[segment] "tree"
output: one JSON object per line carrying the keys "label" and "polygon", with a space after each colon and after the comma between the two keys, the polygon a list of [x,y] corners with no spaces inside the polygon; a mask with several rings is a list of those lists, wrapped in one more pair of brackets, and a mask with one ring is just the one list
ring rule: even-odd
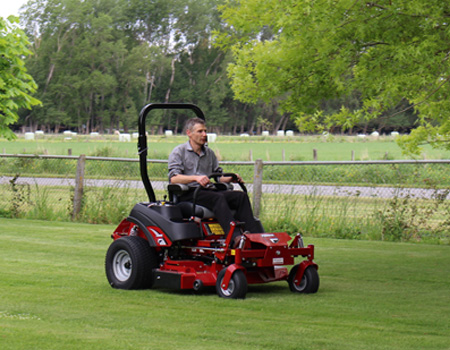
{"label": "tree", "polygon": [[33,79],[27,72],[24,61],[24,56],[28,55],[32,52],[28,49],[29,42],[23,31],[17,27],[18,19],[12,16],[6,20],[0,17],[0,135],[10,139],[14,138],[14,134],[8,127],[18,120],[18,109],[23,108],[30,109],[32,106],[41,103],[36,99],[29,95],[36,91],[37,87]]}
{"label": "tree", "polygon": [[[419,118],[419,126],[401,141],[404,147],[416,152],[419,143],[430,142],[436,146],[450,147],[450,64],[450,2],[438,0],[381,0],[377,1],[357,0],[332,1],[328,0],[228,0],[222,9],[222,18],[228,23],[228,30],[218,35],[217,43],[223,47],[232,47],[235,62],[228,67],[235,96],[242,101],[255,103],[259,100],[267,102],[278,100],[279,110],[292,115],[301,130],[319,131],[337,126],[348,129],[359,123],[365,123],[383,115],[387,118],[413,110]],[[327,114],[318,108],[323,100],[341,98],[357,92],[362,102],[354,110],[343,105],[337,113]],[[407,101],[408,107],[395,113],[389,112]]]}
{"label": "tree", "polygon": [[[136,127],[138,111],[148,102],[187,102],[198,103],[207,114],[211,126],[220,127],[225,125],[231,92],[226,71],[229,57],[211,44],[211,31],[220,27],[220,20],[217,10],[217,0],[30,0],[24,8],[23,24],[32,42],[33,57],[27,60],[27,65],[39,85],[38,97],[45,103],[42,108],[34,109],[26,121],[33,128],[40,126],[57,131],[62,127],[77,128],[79,132],[99,131],[117,129],[127,130]],[[182,129],[181,120],[157,114],[150,122],[153,130],[163,131],[164,127]]]}

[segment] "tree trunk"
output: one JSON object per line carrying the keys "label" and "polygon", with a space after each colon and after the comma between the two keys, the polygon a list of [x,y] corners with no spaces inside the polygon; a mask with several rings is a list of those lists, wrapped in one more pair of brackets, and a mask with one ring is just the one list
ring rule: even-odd
{"label": "tree trunk", "polygon": [[[286,117],[284,114],[277,122],[276,125],[274,122],[274,128],[273,133],[276,134],[279,129],[280,131],[280,128],[282,125]],[[274,120],[276,117],[277,116],[274,116]]]}
{"label": "tree trunk", "polygon": [[169,87],[166,93],[165,98],[165,103],[168,103],[169,101],[171,89],[171,87],[174,81],[175,75],[175,66],[176,58],[173,58],[171,64],[172,73],[171,76],[169,83]]}

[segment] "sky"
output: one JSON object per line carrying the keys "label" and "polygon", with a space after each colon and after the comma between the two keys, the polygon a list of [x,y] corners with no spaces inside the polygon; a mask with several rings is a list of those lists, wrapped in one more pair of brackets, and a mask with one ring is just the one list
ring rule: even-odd
{"label": "sky", "polygon": [[18,16],[18,9],[28,1],[26,0],[0,0],[0,16],[4,18],[6,18],[10,15],[14,15]]}

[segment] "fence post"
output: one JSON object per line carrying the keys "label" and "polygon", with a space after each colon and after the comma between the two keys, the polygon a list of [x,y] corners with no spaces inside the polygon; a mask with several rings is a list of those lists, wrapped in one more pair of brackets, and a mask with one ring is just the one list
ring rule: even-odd
{"label": "fence post", "polygon": [[262,189],[263,167],[263,163],[262,159],[257,159],[254,164],[254,168],[253,189],[253,212],[255,217],[259,217],[260,213],[261,205]]}
{"label": "fence post", "polygon": [[85,168],[86,156],[81,154],[78,159],[76,172],[75,185],[73,203],[73,210],[72,219],[75,220],[78,216],[81,210],[84,187]]}

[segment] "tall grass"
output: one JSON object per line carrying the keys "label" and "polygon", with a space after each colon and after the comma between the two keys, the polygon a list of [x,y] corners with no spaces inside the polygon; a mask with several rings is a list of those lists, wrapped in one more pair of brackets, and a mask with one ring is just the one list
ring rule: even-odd
{"label": "tall grass", "polygon": [[131,209],[136,203],[143,201],[144,195],[143,190],[139,190],[128,188],[102,187],[104,188],[88,188],[85,194],[82,208],[79,219],[80,221],[89,223],[100,224],[118,223],[124,218],[128,216]]}
{"label": "tall grass", "polygon": [[375,198],[362,198],[357,195],[342,197],[318,196],[313,193],[307,195],[263,195],[263,209],[260,217],[266,231],[285,231],[291,234],[299,232],[308,237],[329,237],[343,239],[403,241],[450,245],[450,202],[444,199],[448,193],[441,193],[436,198],[424,199],[394,197],[389,199]]}
{"label": "tall grass", "polygon": [[380,234],[377,235],[377,229],[370,217],[376,211],[379,206],[384,205],[384,202],[375,200],[367,201],[364,207],[360,205],[361,199],[354,196],[334,198],[335,197],[316,196],[313,192],[312,194],[299,196],[291,195],[281,195],[264,196],[264,209],[261,216],[262,221],[265,223],[265,229],[269,231],[276,230],[281,228],[286,231],[292,234],[298,232],[305,236],[342,238],[351,239],[380,239]]}
{"label": "tall grass", "polygon": [[[33,219],[54,221],[56,220],[67,219],[68,213],[64,205],[53,205],[50,202],[50,195],[51,189],[43,186],[42,187],[35,185],[33,193],[33,198],[31,202],[31,207],[25,216]],[[62,198],[59,199],[62,200]]]}

